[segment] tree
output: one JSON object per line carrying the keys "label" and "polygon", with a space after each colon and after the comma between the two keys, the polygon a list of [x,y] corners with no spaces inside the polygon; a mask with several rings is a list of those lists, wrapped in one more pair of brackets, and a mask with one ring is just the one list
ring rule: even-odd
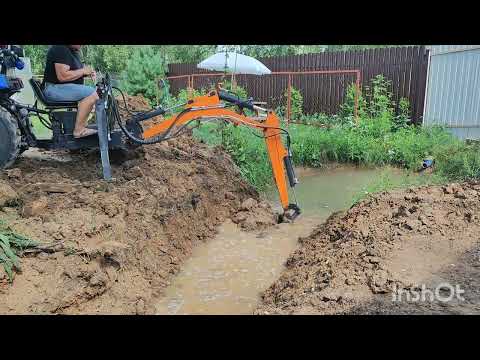
{"label": "tree", "polygon": [[326,47],[326,51],[340,51],[357,50],[361,50],[379,48],[386,48],[390,47],[407,46],[405,45],[327,45]]}
{"label": "tree", "polygon": [[217,51],[234,51],[249,56],[256,58],[268,57],[286,55],[294,55],[296,50],[295,50],[297,45],[220,45],[217,47]]}
{"label": "tree", "polygon": [[23,47],[24,51],[26,57],[30,58],[32,69],[33,74],[43,74],[45,66],[46,55],[49,45],[20,45]]}
{"label": "tree", "polygon": [[207,57],[215,53],[216,45],[171,45],[167,46],[160,46],[158,50],[161,52],[168,63],[197,63],[201,61]]}
{"label": "tree", "polygon": [[82,47],[83,59],[84,62],[103,72],[109,72],[115,74],[119,74],[126,68],[127,62],[134,50],[136,46],[124,45],[87,45]]}
{"label": "tree", "polygon": [[122,88],[126,90],[126,92],[132,95],[136,95],[140,94],[146,97],[153,105],[156,101],[158,87],[157,80],[165,76],[166,65],[161,55],[151,46],[145,46],[135,47],[131,55],[127,61],[125,69],[122,74],[121,79]]}

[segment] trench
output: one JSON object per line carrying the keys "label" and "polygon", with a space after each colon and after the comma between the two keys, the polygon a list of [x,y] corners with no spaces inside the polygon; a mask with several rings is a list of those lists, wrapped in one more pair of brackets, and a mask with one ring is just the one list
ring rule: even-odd
{"label": "trench", "polygon": [[[281,223],[265,231],[249,232],[243,231],[235,224],[228,220],[219,227],[217,236],[210,241],[197,247],[164,293],[157,305],[157,314],[201,314],[208,315],[251,314],[259,300],[259,294],[274,282],[283,270],[286,259],[296,249],[298,237],[309,235],[313,228],[325,220],[331,213],[348,208],[356,195],[382,173],[388,171],[393,176],[400,176],[401,172],[394,169],[371,169],[344,166],[328,170],[316,169],[301,169],[297,174],[301,182],[296,188],[296,195],[303,212],[293,223]],[[275,189],[271,189],[263,195],[278,209],[278,196]]]}

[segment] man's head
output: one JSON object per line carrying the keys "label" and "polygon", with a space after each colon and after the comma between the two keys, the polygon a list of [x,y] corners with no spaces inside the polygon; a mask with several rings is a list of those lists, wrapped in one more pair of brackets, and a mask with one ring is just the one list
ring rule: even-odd
{"label": "man's head", "polygon": [[81,45],[69,45],[69,47],[73,49],[78,51],[79,49],[80,51]]}

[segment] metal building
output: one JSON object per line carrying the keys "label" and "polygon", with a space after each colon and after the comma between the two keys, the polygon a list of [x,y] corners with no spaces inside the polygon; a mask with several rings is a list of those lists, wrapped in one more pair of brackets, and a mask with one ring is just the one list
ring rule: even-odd
{"label": "metal building", "polygon": [[452,133],[462,139],[480,139],[480,45],[436,45],[427,47],[430,53],[423,119],[423,125],[442,125],[449,129]]}

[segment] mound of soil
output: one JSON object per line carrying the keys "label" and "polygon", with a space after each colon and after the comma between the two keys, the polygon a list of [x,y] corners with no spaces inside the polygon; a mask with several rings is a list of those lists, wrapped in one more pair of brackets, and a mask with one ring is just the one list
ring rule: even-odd
{"label": "mound of soil", "polygon": [[[464,183],[445,186],[423,187],[380,193],[355,205],[345,213],[335,213],[308,237],[299,239],[300,246],[287,260],[286,269],[278,280],[262,294],[262,301],[256,310],[255,314],[371,314],[386,313],[399,314],[422,313],[480,313],[480,245],[478,235],[480,231],[480,183]],[[464,299],[459,297],[441,284],[458,285]],[[442,297],[433,297],[424,290],[437,291]]]}
{"label": "mound of soil", "polygon": [[16,274],[14,281],[10,284],[0,265],[0,313],[84,313],[145,314],[153,313],[155,300],[191,253],[193,247],[213,237],[217,226],[227,218],[238,218],[238,213],[242,212],[242,225],[248,229],[267,227],[275,222],[273,211],[266,203],[259,201],[259,194],[242,179],[238,170],[228,155],[218,148],[210,148],[187,135],[172,140],[137,149],[130,160],[121,164],[112,164],[112,171],[115,181],[108,183],[101,180],[101,166],[98,152],[70,155],[70,161],[59,161],[47,156],[23,157],[18,160],[16,168],[0,172],[0,192],[2,199],[0,218],[5,221],[16,231],[42,243],[42,250],[25,253],[21,260],[22,272]]}

